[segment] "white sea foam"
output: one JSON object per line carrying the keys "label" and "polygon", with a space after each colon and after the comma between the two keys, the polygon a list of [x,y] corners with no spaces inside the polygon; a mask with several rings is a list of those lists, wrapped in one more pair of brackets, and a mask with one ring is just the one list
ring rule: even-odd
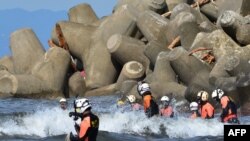
{"label": "white sea foam", "polygon": [[195,120],[184,117],[180,117],[171,119],[172,118],[154,117],[149,119],[145,117],[144,113],[142,111],[141,113],[137,112],[129,112],[125,113],[117,112],[118,113],[101,115],[100,118],[101,119],[100,130],[109,131],[109,132],[126,133],[130,133],[143,135],[150,134],[165,134],[169,136],[171,138],[185,138],[199,136],[219,136],[223,135],[223,124],[218,121],[217,119],[209,120],[197,119]]}
{"label": "white sea foam", "polygon": [[74,124],[73,119],[68,116],[68,111],[64,111],[58,108],[51,108],[53,109],[49,109],[38,111],[33,114],[26,115],[24,116],[11,119],[5,121],[0,123],[0,133],[3,134],[11,136],[21,135],[19,136],[25,135],[41,137],[45,137],[55,135],[66,134],[73,130],[74,128]]}
{"label": "white sea foam", "polygon": [[[147,135],[151,134],[160,135],[167,135],[171,138],[186,138],[200,136],[223,136],[223,124],[216,119],[217,118],[211,120],[195,119],[195,120],[184,117],[186,115],[181,113],[175,114],[179,117],[171,118],[155,117],[148,119],[145,115],[143,111],[135,111],[123,112],[114,108],[113,107],[114,113],[109,111],[104,113],[98,113],[100,120],[100,130],[105,131],[119,133],[123,133],[139,135]],[[68,116],[68,111],[63,111],[59,108],[50,108],[42,110],[41,109],[31,114],[16,117],[7,119],[0,121],[0,136],[4,135],[15,136],[26,136],[26,135],[40,138],[45,137],[66,134],[72,131],[74,132],[74,123],[73,119]],[[250,124],[250,117],[243,117],[243,124]]]}

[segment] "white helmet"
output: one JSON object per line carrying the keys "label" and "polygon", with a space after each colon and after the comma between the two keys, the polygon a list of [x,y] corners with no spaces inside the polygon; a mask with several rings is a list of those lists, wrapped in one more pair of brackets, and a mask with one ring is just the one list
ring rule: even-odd
{"label": "white helmet", "polygon": [[84,98],[80,99],[79,99],[75,101],[76,111],[78,113],[82,113],[86,111],[86,109],[91,108],[91,105],[88,99]]}
{"label": "white helmet", "polygon": [[200,91],[199,93],[198,91],[197,97],[200,97],[201,99],[201,101],[207,101],[209,96],[207,92],[205,91]]}
{"label": "white helmet", "polygon": [[146,92],[150,92],[150,87],[148,83],[144,82],[139,82],[137,89],[140,96],[141,94],[141,96]]}
{"label": "white helmet", "polygon": [[198,103],[196,102],[191,102],[190,105],[190,110],[193,111],[198,110]]}
{"label": "white helmet", "polygon": [[128,99],[130,103],[134,103],[136,101],[136,97],[134,95],[130,95],[126,97],[128,98],[126,99]]}
{"label": "white helmet", "polygon": [[169,102],[169,97],[167,96],[162,96],[161,101],[165,101]]}
{"label": "white helmet", "polygon": [[61,98],[59,102],[62,103],[62,102],[66,103],[67,102],[65,98]]}
{"label": "white helmet", "polygon": [[224,95],[224,91],[220,89],[217,89],[213,91],[212,94],[212,98],[217,98],[222,99],[220,98]]}

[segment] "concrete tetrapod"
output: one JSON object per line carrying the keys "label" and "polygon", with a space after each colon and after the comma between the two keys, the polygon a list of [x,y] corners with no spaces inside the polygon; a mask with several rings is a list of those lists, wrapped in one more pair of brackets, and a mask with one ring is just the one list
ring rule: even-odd
{"label": "concrete tetrapod", "polygon": [[75,72],[69,79],[68,86],[69,84],[69,96],[71,97],[75,97],[76,95],[83,96],[84,96],[84,95],[86,91],[85,78],[84,80],[83,76],[81,76],[80,72]]}
{"label": "concrete tetrapod", "polygon": [[1,58],[0,61],[0,66],[1,66],[8,70],[8,72],[13,73],[14,73],[13,59],[12,56],[5,56]]}
{"label": "concrete tetrapod", "polygon": [[144,53],[150,61],[151,65],[151,66],[149,67],[154,68],[157,58],[158,54],[162,51],[169,51],[166,47],[156,41],[150,41],[146,46],[145,50],[144,48]]}
{"label": "concrete tetrapod", "polygon": [[164,36],[164,32],[169,21],[170,20],[166,19],[160,15],[152,11],[146,11],[141,14],[140,15],[137,20],[137,25],[142,33],[146,38],[149,41],[155,40],[156,41],[161,42],[164,44],[169,44],[167,40],[166,41],[166,36]]}
{"label": "concrete tetrapod", "polygon": [[196,86],[193,88],[198,88],[196,89],[186,89],[189,90],[193,90],[191,91],[186,91],[185,98],[190,101],[195,100],[198,91],[203,90],[210,92],[214,89],[213,88],[209,83],[209,74],[211,70],[208,66],[204,64],[193,56],[189,56],[189,54],[185,49],[181,47],[177,47],[172,50],[168,55],[168,59],[174,71],[178,76],[178,79],[186,85],[186,86],[191,87]]}
{"label": "concrete tetrapod", "polygon": [[157,59],[153,73],[153,81],[152,81],[150,86],[151,86],[153,92],[156,96],[158,98],[167,94],[173,94],[174,97],[178,97],[183,99],[187,87],[179,83],[176,77],[176,75],[172,68],[168,59],[168,52],[160,52],[157,58]]}
{"label": "concrete tetrapod", "polygon": [[35,34],[32,29],[28,28],[24,28],[11,33],[10,42],[10,46],[12,53],[13,60],[15,73],[18,74],[29,74],[37,62],[41,60],[45,52],[45,50],[42,45],[41,43]]}
{"label": "concrete tetrapod", "polygon": [[[199,27],[196,21],[197,21],[195,17],[192,13],[188,12],[181,12],[181,13],[176,16],[176,17],[181,16],[183,17],[181,22],[179,23],[178,34],[179,32],[182,47],[186,49],[188,51],[192,44],[195,39],[196,36],[200,31]],[[191,29],[193,30],[190,30]]]}
{"label": "concrete tetrapod", "polygon": [[130,61],[137,61],[141,63],[147,71],[149,67],[149,63],[150,63],[148,59],[144,54],[145,44],[139,40],[126,36],[125,36],[118,34],[113,34],[109,39],[107,43],[107,47],[112,56],[123,66],[126,63]]}
{"label": "concrete tetrapod", "polygon": [[145,73],[145,69],[142,64],[136,61],[130,61],[128,62],[124,65],[122,70],[118,78],[116,85],[118,90],[120,89],[123,82],[127,80],[134,80],[138,81],[141,80]]}
{"label": "concrete tetrapod", "polygon": [[90,5],[86,3],[81,3],[83,4],[79,4],[69,9],[68,14],[69,21],[83,24],[88,25],[94,25],[92,24],[98,21],[98,17],[96,15],[94,11]]}
{"label": "concrete tetrapod", "polygon": [[83,62],[83,65],[89,53],[90,48],[91,36],[94,32],[96,29],[96,27],[88,25],[85,25],[77,23],[64,21],[60,21],[59,23],[58,21],[52,32],[51,39],[52,37],[53,42],[59,45],[60,44],[59,41],[57,30],[60,30],[67,44],[71,55],[77,58]]}
{"label": "concrete tetrapod", "polygon": [[142,12],[147,10],[151,10],[156,12],[157,13],[163,13],[165,12],[167,7],[165,1],[163,0],[142,0],[144,1],[140,0],[119,0],[116,6],[115,6],[113,11],[115,11],[120,7],[123,5],[127,4],[132,6],[136,8],[137,10],[138,8],[138,11]]}
{"label": "concrete tetrapod", "polygon": [[87,58],[85,62],[85,68],[87,76],[86,77],[86,87],[89,89],[97,88],[108,85],[114,83],[115,79],[116,79],[117,75],[116,65],[114,65],[111,59],[111,55],[106,47],[108,39],[114,34],[120,34],[124,35],[131,36],[137,31],[135,22],[136,18],[136,10],[131,8],[129,5],[124,5],[118,9],[114,14],[106,19],[102,23],[95,32],[92,37],[89,53]]}
{"label": "concrete tetrapod", "polygon": [[52,48],[50,48],[44,56],[44,59],[35,66],[32,71],[32,75],[40,79],[46,83],[52,91],[60,91],[62,90],[66,75],[67,72],[69,67],[70,61],[70,57],[69,53],[66,50],[56,47]]}

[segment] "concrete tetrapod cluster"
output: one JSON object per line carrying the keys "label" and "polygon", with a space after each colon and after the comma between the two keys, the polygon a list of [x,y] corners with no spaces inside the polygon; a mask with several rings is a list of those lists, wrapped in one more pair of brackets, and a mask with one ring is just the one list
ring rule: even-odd
{"label": "concrete tetrapod cluster", "polygon": [[[158,98],[165,94],[190,101],[195,100],[198,91],[205,90],[210,93],[217,88],[221,88],[240,105],[243,111],[248,111],[250,100],[248,92],[250,88],[250,24],[250,0],[244,0],[163,0],[119,0],[111,15],[99,19],[89,4],[80,4],[73,7],[68,12],[69,20],[57,22],[52,30],[51,41],[55,47],[51,49],[46,53],[30,29],[24,29],[12,34],[11,43],[12,56],[1,58],[0,63],[0,93],[8,93],[17,96],[24,96],[33,94],[53,92],[65,92],[64,87],[69,87],[70,94],[66,96],[83,95],[101,95],[114,94],[118,92],[124,95],[131,94],[138,96],[136,88],[137,81],[144,80],[150,84],[154,96]],[[84,71],[87,76],[83,79],[79,72],[69,74],[70,62],[70,56],[82,64],[78,71]],[[59,46],[67,50],[57,48]],[[24,85],[20,83],[28,82]]]}

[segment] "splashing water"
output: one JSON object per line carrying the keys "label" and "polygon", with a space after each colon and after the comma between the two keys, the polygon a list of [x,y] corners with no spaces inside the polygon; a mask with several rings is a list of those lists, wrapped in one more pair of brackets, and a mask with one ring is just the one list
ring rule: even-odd
{"label": "splashing water", "polygon": [[[111,132],[119,134],[129,134],[139,136],[156,136],[172,138],[190,138],[200,136],[223,136],[223,124],[216,119],[208,120],[198,119],[194,120],[186,117],[187,113],[176,113],[177,116],[173,118],[153,117],[148,119],[145,115],[143,111],[129,111],[125,112],[122,110],[116,107],[115,103],[103,102],[105,99],[98,100],[98,98],[94,99],[96,100],[92,100],[93,111],[96,112],[100,119],[100,125],[99,130],[104,131]],[[34,138],[41,138],[60,135],[67,134],[72,131],[75,133],[74,128],[74,123],[73,119],[68,116],[68,112],[73,110],[73,109],[66,111],[61,110],[58,105],[56,106],[42,103],[43,108],[37,107],[26,107],[29,108],[34,108],[27,111],[33,111],[28,113],[20,114],[16,114],[8,112],[14,109],[8,110],[0,110],[0,137],[7,136],[28,136]],[[240,119],[243,124],[250,124],[250,117],[244,117]],[[18,110],[13,112],[25,112],[27,109],[22,110],[18,109]],[[38,101],[32,101],[35,103]],[[28,104],[31,102],[29,100]],[[1,108],[1,102],[0,105]]]}
{"label": "splashing water", "polygon": [[54,108],[50,109],[47,109],[35,112],[35,113],[8,119],[3,122],[0,123],[0,133],[4,135],[13,136],[23,136],[27,135],[28,136],[41,137],[45,137],[53,135],[57,135],[66,134],[73,130],[74,128],[74,123],[72,119],[68,117],[68,111],[64,111],[58,108]]}
{"label": "splashing water", "polygon": [[128,133],[144,135],[153,134],[159,135],[157,134],[167,135],[171,138],[185,138],[199,136],[219,136],[223,135],[223,124],[218,121],[217,119],[209,120],[197,119],[195,120],[183,117],[175,118],[154,117],[149,119],[145,116],[143,112],[127,112],[125,113],[117,112],[112,115],[110,114],[104,114],[100,116],[101,121],[100,128],[102,130],[111,132],[124,133]]}

